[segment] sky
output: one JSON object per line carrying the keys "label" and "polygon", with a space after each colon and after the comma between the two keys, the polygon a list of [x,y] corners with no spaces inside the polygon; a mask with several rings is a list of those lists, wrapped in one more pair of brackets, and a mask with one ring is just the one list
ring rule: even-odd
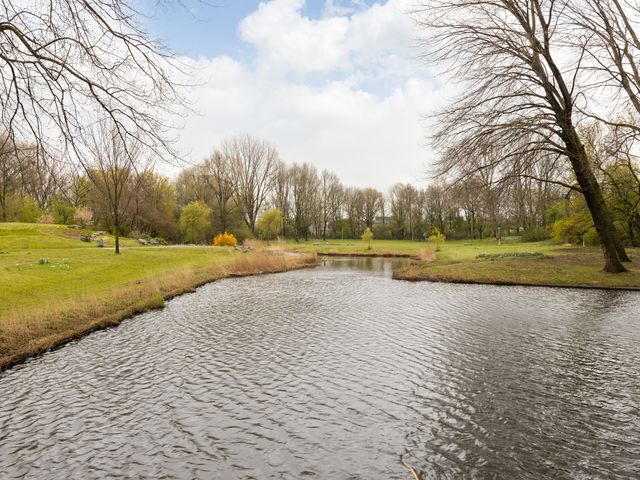
{"label": "sky", "polygon": [[450,93],[447,84],[431,73],[430,68],[419,60],[418,31],[408,12],[414,0],[262,0],[195,0],[169,1],[159,8],[154,0],[141,0],[147,15],[145,22],[150,33],[193,66],[194,78],[188,94],[194,112],[183,120],[178,147],[189,161],[198,162],[211,153],[227,136],[248,133],[274,143],[287,164],[309,162],[319,169],[333,170],[347,186],[371,187],[386,191],[396,182],[426,183],[426,173],[434,157],[427,144],[428,124],[425,116],[433,112]]}

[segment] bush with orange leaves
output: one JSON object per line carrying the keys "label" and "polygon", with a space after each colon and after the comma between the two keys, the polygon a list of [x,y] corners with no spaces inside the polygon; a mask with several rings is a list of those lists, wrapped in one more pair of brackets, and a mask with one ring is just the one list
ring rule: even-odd
{"label": "bush with orange leaves", "polygon": [[215,246],[231,246],[235,247],[237,244],[237,240],[234,235],[227,232],[222,233],[214,237],[213,244]]}

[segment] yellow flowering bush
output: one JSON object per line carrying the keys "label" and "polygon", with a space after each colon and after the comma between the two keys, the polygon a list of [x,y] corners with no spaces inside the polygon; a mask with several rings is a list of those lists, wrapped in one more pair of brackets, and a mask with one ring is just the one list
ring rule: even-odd
{"label": "yellow flowering bush", "polygon": [[227,232],[224,232],[214,237],[213,244],[215,246],[237,246],[237,240],[234,235]]}

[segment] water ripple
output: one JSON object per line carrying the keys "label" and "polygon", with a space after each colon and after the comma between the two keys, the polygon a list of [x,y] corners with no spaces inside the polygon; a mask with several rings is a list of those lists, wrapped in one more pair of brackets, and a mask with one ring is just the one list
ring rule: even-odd
{"label": "water ripple", "polygon": [[173,479],[411,479],[401,460],[410,463],[426,479],[638,479],[640,466],[640,331],[637,327],[640,296],[636,293],[393,282],[390,278],[391,263],[380,259],[335,259],[316,269],[255,278],[222,280],[169,302],[165,310],[144,314],[112,330],[101,331],[0,374],[0,479],[134,478]]}

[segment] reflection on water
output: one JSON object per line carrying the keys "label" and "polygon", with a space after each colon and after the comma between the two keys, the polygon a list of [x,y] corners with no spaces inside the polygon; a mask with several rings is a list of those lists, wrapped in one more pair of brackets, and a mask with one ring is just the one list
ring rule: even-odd
{"label": "reflection on water", "polygon": [[413,465],[425,479],[542,479],[636,479],[640,470],[640,333],[637,327],[640,295],[634,293],[396,282],[390,279],[392,262],[379,259],[330,259],[319,268],[261,277],[223,280],[169,302],[166,309],[142,315],[114,329],[96,333],[0,375],[0,478],[178,478],[263,479],[267,478],[380,479],[412,479],[400,460]]}

